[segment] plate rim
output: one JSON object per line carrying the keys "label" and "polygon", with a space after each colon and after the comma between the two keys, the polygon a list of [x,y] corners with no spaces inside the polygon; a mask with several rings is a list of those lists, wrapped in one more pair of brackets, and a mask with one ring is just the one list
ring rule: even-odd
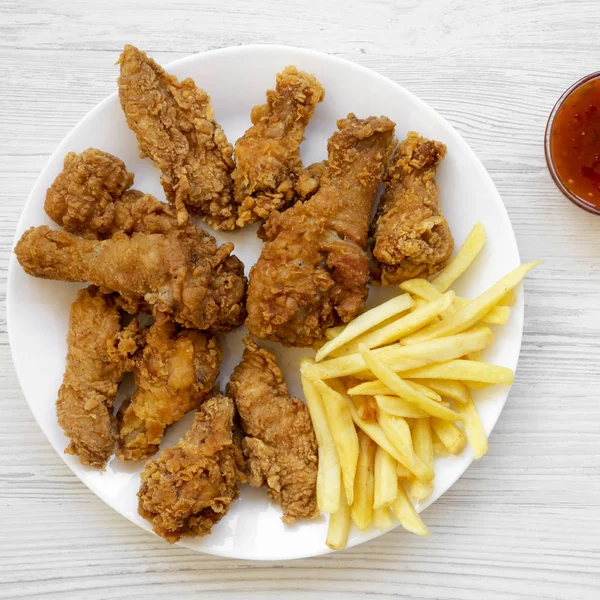
{"label": "plate rim", "polygon": [[[517,261],[521,261],[517,239],[507,210],[494,181],[480,159],[462,136],[446,118],[401,84],[370,68],[347,59],[321,51],[282,44],[243,44],[199,52],[182,57],[164,65],[165,70],[183,67],[188,63],[193,63],[200,56],[218,57],[224,55],[255,51],[269,53],[280,51],[290,51],[339,64],[347,68],[373,76],[386,85],[398,88],[425,112],[434,115],[452,132],[455,141],[469,158],[472,166],[490,183],[494,193],[489,197],[499,208],[503,218],[508,225],[508,230],[516,251]],[[99,496],[88,482],[81,479],[64,453],[57,450],[24,391],[23,382],[25,375],[17,365],[13,343],[16,333],[11,325],[13,309],[15,269],[20,267],[14,253],[14,248],[23,231],[26,209],[39,193],[38,189],[51,164],[73,133],[85,122],[90,120],[118,95],[118,91],[114,91],[94,106],[70,128],[47,159],[36,179],[22,207],[12,242],[7,273],[6,306],[7,335],[11,352],[11,357],[21,391],[34,418],[50,445],[80,482],[86,486],[96,497],[134,525],[140,526],[115,506],[111,499]],[[183,538],[176,544],[196,552],[239,560],[262,561],[287,561],[326,555],[336,551],[324,547],[321,551],[301,552],[292,556],[264,556],[253,558],[233,552],[193,547]],[[524,295],[522,285],[510,318],[518,321],[518,340],[516,355],[509,367],[516,371],[521,352],[524,329]],[[465,450],[468,460],[456,472],[455,476],[449,478],[450,483],[437,497],[417,507],[419,513],[438,501],[464,474],[474,461],[471,447],[467,446]],[[347,548],[360,545],[396,529],[401,524],[397,523],[391,530],[379,531],[373,527],[360,537],[350,541]],[[505,407],[513,385],[507,386],[496,417],[491,421],[490,436],[493,431]],[[140,527],[156,536],[150,527]]]}

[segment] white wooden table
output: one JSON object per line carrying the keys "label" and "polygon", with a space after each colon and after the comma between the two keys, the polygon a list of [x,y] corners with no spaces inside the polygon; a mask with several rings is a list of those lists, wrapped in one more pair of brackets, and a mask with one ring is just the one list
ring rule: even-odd
{"label": "white wooden table", "polygon": [[[555,189],[544,163],[543,140],[545,121],[557,97],[577,78],[600,68],[598,45],[599,0],[388,0],[280,1],[136,0],[0,0],[0,298],[3,306],[0,321],[0,598],[115,599],[189,597],[248,598],[325,598],[396,597],[432,599],[599,599],[600,591],[600,219],[573,206]],[[485,458],[472,466],[458,484],[424,514],[432,535],[428,540],[396,531],[356,548],[322,558],[279,564],[238,562],[206,556],[168,545],[132,525],[101,502],[74,477],[45,440],[23,398],[11,362],[4,311],[6,265],[17,219],[32,185],[51,152],[74,124],[115,88],[115,60],[126,41],[138,45],[163,62],[208,49],[255,42],[291,44],[332,53],[374,69],[407,87],[435,108],[455,126],[481,158],[498,187],[512,219],[523,259],[543,258],[547,262],[527,280],[524,343],[516,381]]]}

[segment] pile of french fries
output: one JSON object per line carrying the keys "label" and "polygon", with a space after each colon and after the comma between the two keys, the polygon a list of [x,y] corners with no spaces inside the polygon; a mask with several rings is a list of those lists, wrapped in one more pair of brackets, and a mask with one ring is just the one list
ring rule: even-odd
{"label": "pile of french fries", "polygon": [[538,262],[523,264],[504,277],[474,300],[459,297],[449,288],[468,268],[483,248],[486,238],[484,227],[477,223],[451,262],[433,280],[413,279],[400,284],[402,294],[362,314],[346,325],[328,330],[326,342],[317,351],[315,360],[306,359],[301,362],[302,385],[316,435],[319,451],[317,498],[319,510],[330,515],[326,544],[334,550],[346,547],[351,521],[361,531],[373,526],[383,531],[394,527],[394,515],[405,529],[419,535],[429,535],[411,500],[424,500],[433,492],[434,457],[447,454],[458,455],[469,441],[476,459],[484,456],[489,445],[470,391],[496,384],[509,385],[513,382],[513,370],[483,362],[481,352],[493,343],[494,337],[489,325],[501,325],[507,322],[515,299],[514,289]]}

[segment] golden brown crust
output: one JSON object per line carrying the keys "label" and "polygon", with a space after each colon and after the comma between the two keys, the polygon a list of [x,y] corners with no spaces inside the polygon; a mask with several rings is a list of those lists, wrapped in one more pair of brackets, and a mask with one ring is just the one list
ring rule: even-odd
{"label": "golden brown crust", "polygon": [[282,213],[275,211],[264,226],[264,234],[267,240],[259,259],[251,270],[247,304],[248,312],[247,325],[252,335],[294,346],[310,346],[322,337],[326,328],[352,319],[361,308],[367,295],[368,261],[365,250],[371,206],[392,148],[394,123],[385,117],[360,119],[351,114],[338,122],[338,131],[330,138],[328,146],[329,158],[327,168],[321,172],[320,188],[307,202],[299,203]]}
{"label": "golden brown crust", "polygon": [[435,179],[435,173],[438,165],[445,155],[446,147],[442,143],[424,138],[415,132],[409,132],[407,138],[398,146],[385,179],[386,190],[382,197],[373,226],[374,248],[373,252],[381,272],[381,280],[384,285],[396,284],[410,278],[431,276],[441,270],[449,261],[452,254],[454,243],[448,224],[439,205],[439,191]]}
{"label": "golden brown crust", "polygon": [[226,332],[238,326],[244,319],[245,282],[242,263],[231,253],[234,244],[230,243],[217,247],[213,237],[206,235],[201,239],[187,230],[175,230],[165,234],[134,233],[130,236],[119,233],[104,241],[83,239],[63,231],[52,231],[46,225],[26,231],[16,245],[15,252],[22,267],[32,276],[68,281],[89,282],[120,294],[125,301],[135,302],[143,299],[156,316],[166,313],[183,326],[199,329]]}
{"label": "golden brown crust", "polygon": [[304,130],[313,114],[316,106],[324,98],[324,90],[314,76],[301,71],[293,66],[288,66],[276,76],[276,89],[267,91],[267,104],[254,107],[251,116],[253,124],[236,143],[235,152],[236,167],[233,173],[235,199],[239,206],[238,226],[243,227],[259,220],[266,220],[273,210],[286,208],[294,199],[295,188],[302,165],[299,148],[304,136]]}
{"label": "golden brown crust", "polygon": [[117,456],[120,460],[129,461],[144,460],[156,452],[166,428],[183,417],[189,411],[199,407],[206,396],[210,393],[218,376],[221,359],[221,351],[216,337],[199,331],[182,329],[162,316],[144,332],[144,346],[141,355],[136,357],[133,372],[137,389],[131,398],[125,401],[118,412],[119,446]]}
{"label": "golden brown crust", "polygon": [[116,425],[112,409],[118,386],[124,374],[133,368],[132,356],[138,347],[138,328],[135,320],[127,327],[122,327],[120,313],[111,296],[101,294],[97,288],[91,286],[78,292],[77,300],[71,305],[67,339],[68,351],[63,382],[58,394],[57,407],[58,421],[71,441],[65,453],[78,455],[81,463],[102,470],[113,452],[116,440]]}
{"label": "golden brown crust", "polygon": [[120,58],[119,96],[129,127],[135,132],[143,156],[149,156],[162,173],[161,182],[168,200],[176,207],[180,224],[187,219],[186,207],[215,229],[232,230],[235,226],[235,207],[231,174],[233,168],[232,149],[221,127],[216,123],[210,97],[189,78],[181,82],[141,51],[130,45],[126,45]]}
{"label": "golden brown crust", "polygon": [[148,462],[141,476],[138,509],[139,514],[151,522],[155,532],[173,544],[183,536],[202,536],[210,533],[211,529],[227,512],[231,504],[240,494],[236,483],[244,478],[239,469],[239,453],[232,439],[234,407],[232,400],[221,395],[216,395],[206,400],[196,415],[192,428],[174,447],[163,450],[157,458]]}
{"label": "golden brown crust", "polygon": [[270,498],[284,509],[283,521],[289,523],[294,522],[296,518],[313,518],[319,514],[316,502],[317,450],[316,440],[307,407],[297,398],[291,398],[281,372],[273,355],[258,346],[248,337],[244,342],[246,346],[242,361],[234,370],[226,391],[235,401],[244,433],[243,448],[247,460],[248,480],[252,487],[267,486]]}

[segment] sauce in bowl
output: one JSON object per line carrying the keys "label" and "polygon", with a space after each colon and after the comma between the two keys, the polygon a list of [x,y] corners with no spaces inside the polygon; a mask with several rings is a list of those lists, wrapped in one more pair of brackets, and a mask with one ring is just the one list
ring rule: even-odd
{"label": "sauce in bowl", "polygon": [[563,94],[551,113],[546,130],[546,157],[550,171],[557,185],[569,199],[588,211],[600,214],[600,73],[594,73],[577,82]]}

